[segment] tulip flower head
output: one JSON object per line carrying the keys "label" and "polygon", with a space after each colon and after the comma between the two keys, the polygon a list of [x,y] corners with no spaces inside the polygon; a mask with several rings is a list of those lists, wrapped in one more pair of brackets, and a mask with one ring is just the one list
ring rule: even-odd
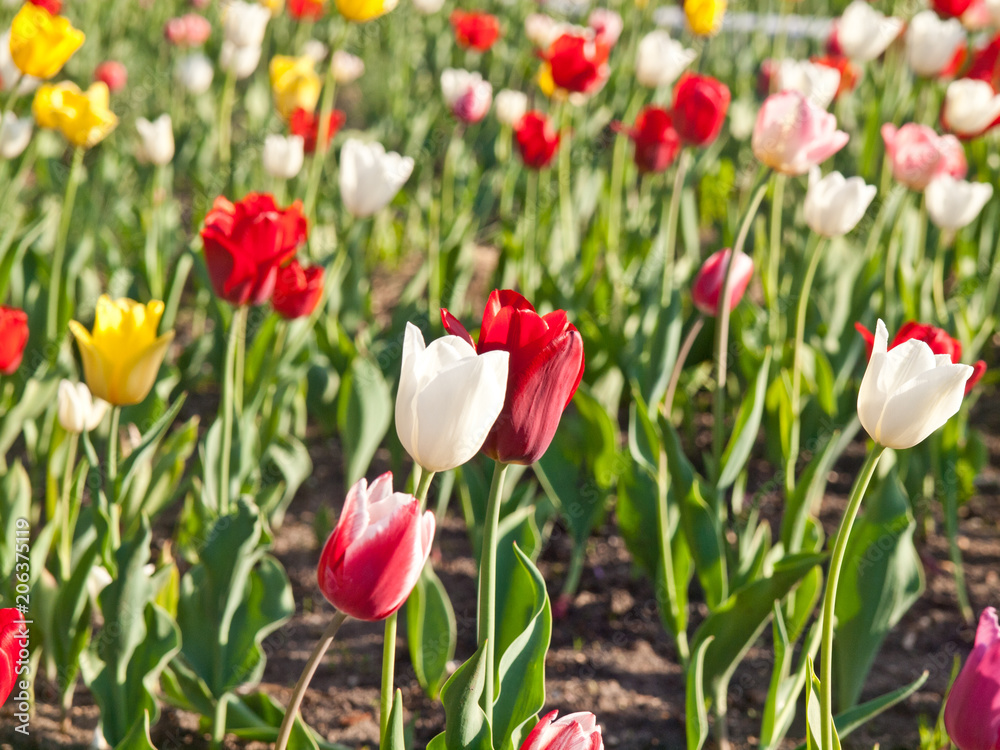
{"label": "tulip flower head", "polygon": [[818,166],[810,169],[809,184],[804,203],[805,220],[811,229],[818,234],[827,237],[837,237],[842,236],[853,230],[864,215],[876,194],[877,188],[872,185],[867,185],[861,177],[854,177],[847,179],[839,172],[833,172],[821,179]]}
{"label": "tulip flower head", "polygon": [[941,121],[945,128],[962,138],[971,138],[981,135],[991,128],[1000,123],[1000,96],[995,93],[993,87],[989,82],[968,78],[963,78],[952,82],[948,86],[941,115]]}
{"label": "tulip flower head", "polygon": [[126,67],[120,62],[112,60],[108,60],[98,65],[94,73],[93,80],[103,82],[108,88],[110,93],[115,93],[125,88],[128,80],[128,75]]}
{"label": "tulip flower head", "polygon": [[264,169],[270,175],[279,179],[292,179],[297,175],[303,166],[304,158],[304,140],[302,136],[293,135],[287,137],[274,134],[266,135],[262,156]]}
{"label": "tulip flower head", "polygon": [[[487,301],[482,320],[477,349],[481,357],[508,352],[510,359],[506,379],[506,394],[501,412],[482,447],[483,453],[497,461],[528,465],[540,459],[550,445],[562,415],[580,384],[584,369],[583,341],[579,332],[569,321],[565,311],[558,310],[543,316],[538,314],[528,300],[513,290],[494,290]],[[446,310],[442,309],[442,320],[446,331],[463,339],[471,346],[474,342],[465,327]]]}
{"label": "tulip flower head", "polygon": [[21,363],[29,335],[27,316],[23,310],[0,305],[0,374],[11,375],[17,370]]}
{"label": "tulip flower head", "polygon": [[398,3],[398,0],[335,0],[338,10],[347,20],[357,23],[364,23],[378,18],[394,9]]}
{"label": "tulip flower head", "polygon": [[528,103],[527,95],[519,91],[504,89],[497,93],[495,100],[495,110],[497,119],[504,125],[514,127],[527,111]]}
{"label": "tulip flower head", "polygon": [[362,621],[377,621],[387,618],[402,607],[418,579],[430,552],[435,530],[434,514],[430,511],[421,513],[419,500],[411,495],[392,491],[392,473],[386,472],[369,486],[363,477],[349,490],[338,522],[322,551],[317,571],[318,584],[326,599],[341,612]]}
{"label": "tulip flower head", "polygon": [[928,344],[911,338],[888,351],[888,334],[884,322],[878,320],[872,353],[859,390],[858,413],[862,425],[874,441],[883,446],[899,450],[917,445],[959,411],[968,379],[974,373],[971,366],[953,363],[948,355],[935,355]]}
{"label": "tulip flower head", "polygon": [[315,61],[309,55],[295,58],[277,54],[271,61],[269,68],[270,80],[276,108],[280,116],[287,120],[296,109],[302,109],[312,114],[318,103],[322,82],[314,69]]}
{"label": "tulip flower head", "polygon": [[76,383],[63,379],[59,384],[57,400],[57,412],[59,423],[67,432],[77,434],[93,431],[100,423],[110,405],[100,398],[95,398],[85,383],[80,382]]}
{"label": "tulip flower head", "polygon": [[322,267],[318,266],[303,268],[297,260],[293,259],[289,264],[279,270],[272,300],[272,305],[277,313],[287,319],[295,319],[311,315],[319,303],[324,287],[324,272]]}
{"label": "tulip flower head", "polygon": [[535,110],[527,113],[517,122],[514,133],[519,152],[525,165],[534,169],[542,169],[550,164],[558,148],[560,141],[560,134],[546,115]]}
{"label": "tulip flower head", "polygon": [[173,330],[157,336],[158,327],[164,310],[163,302],[156,300],[143,304],[127,299],[112,300],[106,295],[102,295],[97,302],[93,331],[89,332],[78,321],[71,321],[69,325],[79,347],[86,382],[94,396],[117,406],[137,404],[144,400],[152,387],[168,347],[174,336]]}
{"label": "tulip flower head", "polygon": [[587,22],[588,26],[594,33],[596,38],[609,47],[613,47],[617,42],[624,28],[624,23],[620,14],[607,8],[596,8],[589,14]]}
{"label": "tulip flower head", "polygon": [[31,117],[23,117],[19,119],[12,111],[0,116],[0,158],[7,159],[14,159],[22,153],[30,141],[33,130],[33,123]]}
{"label": "tulip flower head", "polygon": [[444,0],[413,0],[414,8],[420,13],[424,15],[430,15],[440,11],[444,4]]}
{"label": "tulip flower head", "polygon": [[835,68],[808,61],[787,59],[775,62],[773,76],[773,86],[776,91],[798,91],[817,107],[825,110],[836,96],[840,85],[840,72]]}
{"label": "tulip flower head", "polygon": [[44,85],[36,92],[32,106],[32,112],[39,127],[59,130],[67,140],[75,146],[86,149],[92,148],[105,138],[117,127],[118,118],[109,108],[109,88],[102,82],[93,83],[84,93],[72,82],[62,82],[54,85]]}
{"label": "tulip flower head", "polygon": [[481,356],[467,339],[456,335],[445,336],[425,345],[422,332],[409,322],[405,333],[400,377],[395,406],[395,425],[400,442],[415,462],[425,470],[437,472],[453,469],[469,461],[479,450],[504,407],[510,355],[505,351],[492,351]]}
{"label": "tulip flower head", "polygon": [[494,15],[478,11],[468,12],[458,9],[451,13],[450,20],[458,45],[464,48],[482,52],[489,50],[500,36],[500,30],[499,19]]}
{"label": "tulip flower head", "polygon": [[638,47],[636,65],[636,79],[642,85],[648,88],[654,88],[671,85],[697,56],[696,50],[686,48],[679,42],[673,39],[666,31],[658,29],[644,36]]}
{"label": "tulip flower head", "polygon": [[596,717],[590,712],[580,712],[568,714],[557,720],[558,711],[554,710],[542,718],[527,737],[519,750],[603,750],[603,740],[600,726],[596,722]]}
{"label": "tulip flower head", "polygon": [[44,8],[26,1],[13,19],[9,47],[11,56],[18,69],[25,75],[41,79],[50,79],[58,73],[70,58],[82,45],[85,39],[84,33],[74,28],[66,17],[54,15]]}
{"label": "tulip flower head", "polygon": [[[302,136],[304,144],[304,152],[309,155],[315,152],[319,138],[320,118],[312,113],[302,109],[295,109],[289,119],[289,128],[291,135]],[[339,110],[333,110],[329,116],[324,146],[328,147],[333,138],[346,121],[346,114]]]}
{"label": "tulip flower head", "polygon": [[168,20],[164,27],[164,36],[170,44],[180,47],[195,47],[204,44],[211,34],[211,23],[201,15],[189,13],[182,16],[172,18]]}
{"label": "tulip flower head", "polygon": [[1000,626],[995,608],[989,607],[983,611],[980,617],[973,649],[952,687],[947,699],[944,712],[945,726],[952,741],[961,750],[995,750],[1000,742],[1000,665]]}
{"label": "tulip flower head", "polygon": [[174,75],[174,80],[187,91],[195,96],[205,93],[211,85],[214,75],[214,69],[212,63],[203,53],[193,53],[178,60],[175,66]]}
{"label": "tulip flower head", "polygon": [[727,6],[726,0],[684,0],[684,10],[688,25],[693,33],[700,36],[713,36],[721,29]]}
{"label": "tulip flower head", "polygon": [[960,18],[969,8],[973,4],[973,0],[931,0],[930,4],[934,11],[943,17]]}
{"label": "tulip flower head", "polygon": [[364,73],[365,69],[365,65],[361,58],[343,50],[336,50],[333,54],[331,60],[331,67],[334,79],[339,84],[347,84],[352,83],[360,78]]}
{"label": "tulip flower head", "polygon": [[672,122],[683,144],[701,147],[707,146],[715,140],[720,132],[728,110],[731,97],[728,87],[714,78],[693,74],[683,74],[675,87],[672,111]]}
{"label": "tulip flower head", "polygon": [[5,608],[0,610],[0,707],[4,704],[17,684],[22,662],[21,658],[26,639],[22,616],[17,608]]}
{"label": "tulip flower head", "polygon": [[492,85],[477,72],[472,72],[462,69],[447,68],[442,72],[441,79],[442,93],[446,103],[454,116],[463,122],[470,124],[478,122],[483,119],[489,110],[492,102]]}
{"label": "tulip flower head", "polygon": [[267,24],[271,17],[271,11],[265,6],[238,0],[231,0],[225,4],[223,16],[223,42],[220,52],[220,67],[238,79],[248,78],[256,69],[262,52],[262,46]]}
{"label": "tulip flower head", "polygon": [[824,161],[845,146],[849,138],[848,133],[837,130],[836,116],[822,110],[797,91],[784,91],[767,98],[759,111],[752,135],[752,147],[754,154],[761,162],[783,174],[800,175],[808,172],[811,167]]}
{"label": "tulip flower head", "polygon": [[136,154],[140,162],[149,163],[160,166],[167,164],[174,158],[175,145],[170,114],[162,114],[156,120],[150,121],[144,118],[137,118],[136,126],[140,139]]}
{"label": "tulip flower head", "polygon": [[[718,312],[720,298],[723,292],[727,268],[730,263],[731,249],[724,249],[712,254],[703,264],[696,276],[692,288],[692,300],[696,308],[706,315],[715,317]],[[730,312],[739,304],[753,275],[754,268],[752,259],[744,253],[740,253],[732,262],[729,306]]]}
{"label": "tulip flower head", "polygon": [[589,30],[583,33],[563,33],[553,41],[542,57],[548,64],[548,74],[554,87],[570,93],[593,94],[602,87],[610,74],[608,59],[611,47]]}
{"label": "tulip flower head", "polygon": [[568,31],[575,31],[585,35],[586,30],[581,27],[574,27],[570,24],[559,21],[548,15],[540,13],[531,13],[526,17],[524,25],[525,29],[525,34],[534,46],[543,50],[548,49],[557,38]]}
{"label": "tulip flower head", "polygon": [[287,8],[290,16],[297,21],[317,21],[323,17],[326,9],[326,4],[325,0],[289,0]]}
{"label": "tulip flower head", "polygon": [[958,18],[940,19],[932,10],[926,10],[917,14],[909,23],[906,34],[906,48],[908,64],[916,75],[932,77],[942,74],[950,65],[966,39],[965,32]]}
{"label": "tulip flower head", "polygon": [[838,86],[834,96],[834,101],[841,95],[851,92],[856,88],[859,77],[859,70],[848,57],[840,55],[828,55],[816,56],[810,59],[815,65],[828,67],[836,70],[840,77]]}
{"label": "tulip flower head", "polygon": [[963,149],[958,139],[951,135],[940,136],[928,126],[909,122],[898,129],[888,122],[882,126],[881,132],[891,164],[893,176],[900,183],[914,190],[923,191],[934,177],[948,175],[961,179],[966,175],[967,167]]}
{"label": "tulip flower head", "polygon": [[944,230],[956,231],[968,225],[973,221],[993,195],[993,187],[990,183],[971,182],[955,179],[948,175],[943,175],[931,180],[924,193],[928,214],[935,225]]}
{"label": "tulip flower head", "polygon": [[857,62],[866,62],[878,58],[899,35],[904,25],[902,19],[886,16],[873,8],[864,0],[853,0],[838,20],[836,26],[837,45],[844,55]]}
{"label": "tulip flower head", "polygon": [[387,152],[379,142],[366,143],[353,139],[348,139],[341,148],[339,181],[341,196],[345,206],[352,215],[359,218],[373,215],[389,204],[409,178],[414,168],[414,160],[410,157],[404,157],[395,152]]}
{"label": "tulip flower head", "polygon": [[615,124],[616,129],[628,135],[634,145],[634,158],[636,165],[641,173],[655,173],[664,171],[672,164],[681,147],[680,139],[673,125],[671,117],[668,111],[660,107],[648,106],[640,112],[633,127],[629,128],[619,123]]}

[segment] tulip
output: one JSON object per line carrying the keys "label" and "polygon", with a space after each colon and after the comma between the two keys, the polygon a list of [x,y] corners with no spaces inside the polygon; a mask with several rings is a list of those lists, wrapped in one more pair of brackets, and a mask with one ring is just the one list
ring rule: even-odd
{"label": "tulip", "polygon": [[887,351],[888,335],[885,325],[880,319],[877,324],[872,354],[860,387],[858,399],[858,413],[861,424],[877,444],[894,449],[904,449],[916,445],[941,426],[959,410],[967,381],[974,371],[971,366],[953,363],[947,355],[935,355],[927,344],[916,339],[910,339]]}
{"label": "tulip", "polygon": [[877,59],[898,36],[903,27],[903,20],[887,16],[870,7],[866,0],[854,0],[845,10],[836,23],[836,39],[841,52],[850,59],[859,62],[865,62]]}
{"label": "tulip", "polygon": [[[572,29],[571,25],[558,21],[547,14],[533,13],[527,16],[525,20],[525,34],[533,45],[541,49],[547,49],[561,35]],[[585,29],[579,28],[580,33],[585,33]]]}
{"label": "tulip", "polygon": [[[304,150],[308,155],[315,152],[319,136],[320,118],[303,109],[297,109],[292,114],[289,120],[289,129],[292,135],[302,136],[304,143]],[[324,147],[328,147],[334,136],[343,125],[346,120],[345,114],[339,110],[333,110],[329,117]]]}
{"label": "tulip", "polygon": [[54,85],[44,84],[36,93],[32,106],[32,111],[36,121],[40,127],[59,130],[67,140],[77,147],[88,149],[96,145],[114,130],[118,123],[117,117],[109,108],[109,88],[102,82],[94,83],[83,93],[74,83],[63,82]]}
{"label": "tulip", "polygon": [[286,137],[280,135],[273,134],[266,136],[262,156],[264,169],[270,175],[279,179],[292,179],[297,175],[303,166],[304,158],[304,140],[302,136],[294,135]]}
{"label": "tulip", "polygon": [[933,223],[941,229],[955,231],[968,225],[973,221],[993,195],[993,186],[987,183],[971,182],[955,179],[948,175],[943,175],[933,179],[928,185],[924,193],[928,213]]}
{"label": "tulip", "polygon": [[414,169],[414,160],[410,157],[404,157],[395,152],[386,152],[381,143],[366,143],[350,138],[344,144],[341,150],[339,182],[342,200],[350,213],[356,217],[371,216],[389,204],[408,179]]}
{"label": "tulip", "polygon": [[[934,355],[947,355],[953,364],[959,364],[962,356],[962,347],[960,342],[950,336],[945,330],[929,325],[911,321],[904,324],[888,347],[890,351],[895,347],[908,340],[913,339],[926,343]],[[968,394],[985,372],[986,366],[984,361],[980,360],[972,365],[973,372],[966,383],[965,393]],[[867,347],[867,355],[870,360],[874,348],[875,336],[860,323],[856,323],[855,327],[865,340]]]}
{"label": "tulip", "polygon": [[548,118],[542,112],[533,111],[525,113],[516,125],[514,133],[519,152],[524,163],[528,168],[539,169],[544,168],[550,164],[559,146],[560,140],[560,134]]}
{"label": "tulip", "polygon": [[716,34],[721,28],[725,13],[727,4],[726,0],[684,0],[684,10],[688,25],[693,33],[702,36],[708,36]]}
{"label": "tulip", "polygon": [[[60,14],[62,9],[62,0],[28,0],[28,2],[45,9],[52,15],[55,16]],[[10,5],[16,5],[16,3],[7,3]]]}
{"label": "tulip", "polygon": [[608,61],[610,46],[600,39],[594,38],[592,34],[563,33],[551,43],[542,58],[549,64],[549,72],[553,85],[565,91],[586,94],[594,93],[604,85],[610,73]]}
{"label": "tulip", "polygon": [[683,144],[704,147],[714,141],[721,130],[730,102],[730,91],[724,84],[714,78],[693,74],[683,74],[675,88],[672,111],[673,124]]}
{"label": "tulip", "polygon": [[0,374],[7,375],[13,374],[21,364],[25,347],[28,341],[29,331],[26,314],[23,310],[7,307],[0,305]]}
{"label": "tulip", "polygon": [[430,15],[440,11],[444,4],[444,0],[413,0],[414,8],[420,13],[424,15]]}
{"label": "tulip", "polygon": [[603,750],[603,741],[600,726],[596,724],[596,717],[590,712],[580,712],[569,714],[557,720],[558,710],[553,710],[541,719],[522,744],[520,750]]}
{"label": "tulip", "polygon": [[676,158],[681,146],[679,137],[673,126],[669,112],[661,107],[649,106],[641,111],[633,128],[624,127],[621,123],[616,123],[616,129],[627,134],[635,146],[634,159],[640,173],[654,173],[664,171]]}
{"label": "tulip", "polygon": [[983,611],[979,620],[974,647],[965,664],[951,688],[944,710],[945,727],[953,743],[961,750],[995,750],[1000,744],[1000,641],[1000,626],[995,608],[989,607]]}
{"label": "tulip", "polygon": [[272,300],[272,305],[277,313],[287,319],[306,317],[312,314],[319,302],[323,292],[324,282],[324,273],[322,267],[317,266],[303,268],[298,261],[293,259],[288,265],[279,270]]}
{"label": "tulip", "polygon": [[906,34],[906,49],[908,62],[912,70],[918,75],[928,77],[939,76],[951,64],[965,39],[965,31],[957,18],[941,19],[932,11],[926,10],[919,13],[910,21]]}
{"label": "tulip", "polygon": [[966,78],[951,82],[947,89],[941,116],[942,123],[947,129],[964,138],[971,138],[981,135],[1000,121],[1000,95],[996,95],[991,84],[985,81]]}
{"label": "tulip", "polygon": [[276,107],[280,116],[287,120],[296,109],[302,109],[310,113],[314,111],[318,102],[322,83],[314,68],[315,62],[309,55],[296,58],[280,55],[276,55],[271,61],[269,68],[270,79]]}
{"label": "tulip", "polygon": [[798,175],[808,172],[811,167],[824,161],[845,146],[849,138],[848,134],[838,130],[835,116],[820,109],[809,101],[800,92],[788,91],[775,94],[767,98],[759,111],[752,135],[752,148],[755,156],[766,165],[784,174]]}
{"label": "tulip", "polygon": [[377,18],[389,12],[397,6],[399,0],[336,0],[336,4],[339,11],[347,20],[359,23],[366,22]]}
{"label": "tulip", "polygon": [[365,65],[361,58],[342,50],[338,50],[333,53],[331,62],[331,66],[334,79],[338,84],[348,84],[354,82],[362,76],[365,70]]}
{"label": "tulip", "polygon": [[221,48],[219,62],[222,69],[238,80],[248,78],[256,69],[259,63],[262,52],[261,46],[238,46],[228,41],[224,41]]}
{"label": "tulip", "polygon": [[267,24],[271,16],[270,11],[262,5],[241,0],[230,0],[224,5],[223,22],[223,33],[225,41],[236,47],[261,47],[265,35]]}
{"label": "tulip", "polygon": [[876,194],[877,188],[872,185],[867,185],[861,176],[847,179],[839,172],[835,171],[820,179],[819,167],[813,167],[810,171],[809,184],[804,203],[805,220],[809,227],[818,234],[827,237],[837,237],[842,236],[853,230],[864,215]]}
{"label": "tulip", "polygon": [[288,5],[288,11],[290,16],[297,21],[316,21],[322,18],[325,12],[326,6],[325,0],[289,0]]}
{"label": "tulip", "polygon": [[23,74],[14,62],[10,49],[11,29],[7,29],[0,37],[0,90],[9,91],[16,88],[18,95],[30,93],[36,89],[43,82],[39,79]]}
{"label": "tulip", "polygon": [[324,43],[317,39],[309,39],[302,45],[302,54],[311,59],[317,64],[323,61],[327,56],[329,52],[328,48]]}
{"label": "tulip", "polygon": [[481,356],[467,339],[459,336],[443,336],[426,347],[421,331],[408,322],[405,333],[400,377],[395,407],[395,425],[400,442],[416,463],[426,471],[439,472],[456,468],[471,459],[481,447],[503,408],[510,356],[504,351],[492,351]]}
{"label": "tulip", "polygon": [[65,17],[54,15],[42,7],[26,2],[16,15],[12,23],[10,41],[10,54],[17,67],[23,74],[42,79],[49,79],[56,75],[84,42],[85,36],[83,32],[75,29]]}
{"label": "tulip", "polygon": [[994,23],[990,10],[987,6],[987,0],[972,0],[965,12],[961,15],[960,20],[964,28],[970,31],[980,31],[989,27]]}
{"label": "tulip", "polygon": [[812,104],[821,109],[826,109],[836,96],[840,85],[840,72],[835,68],[807,61],[784,59],[776,63],[773,76],[774,88],[778,91],[797,91],[805,96]]}
{"label": "tulip", "polygon": [[88,332],[78,321],[70,321],[69,327],[79,346],[86,382],[94,396],[117,406],[137,404],[144,400],[154,383],[167,349],[174,336],[174,331],[169,331],[157,338],[157,332],[164,309],[163,301],[154,300],[145,305],[128,299],[111,300],[107,295],[101,295],[97,303],[93,332]]}
{"label": "tulip", "polygon": [[[692,288],[692,300],[696,308],[706,315],[715,317],[718,312],[720,299],[726,279],[727,267],[730,263],[731,249],[725,249],[712,254],[704,263],[696,275]],[[754,268],[752,259],[744,253],[740,253],[732,262],[729,304],[729,310],[732,311],[740,302],[753,275]]]}
{"label": "tulip", "polygon": [[972,4],[972,0],[931,0],[930,4],[934,11],[944,17],[959,18],[967,11]]}
{"label": "tulip", "polygon": [[460,120],[468,124],[480,122],[489,110],[492,99],[492,85],[478,73],[460,69],[447,68],[442,72],[441,79],[442,92],[446,103],[454,115]]}
{"label": "tulip", "polygon": [[152,122],[144,118],[137,118],[136,127],[141,140],[137,150],[137,157],[140,162],[162,166],[167,164],[174,158],[175,146],[170,114],[162,114]]}
{"label": "tulip", "polygon": [[21,658],[22,648],[25,644],[25,630],[21,613],[15,608],[0,609],[0,707],[6,701],[18,682],[23,662]]}
{"label": "tulip", "polygon": [[906,124],[898,129],[891,124],[887,123],[882,126],[881,132],[891,164],[894,179],[913,190],[921,191],[936,177],[946,174],[959,178],[965,177],[967,166],[961,145],[954,136],[940,136],[927,126],[913,123]]}
{"label": "tulip", "polygon": [[624,28],[623,20],[620,14],[607,8],[594,8],[588,17],[588,27],[592,29],[597,39],[612,48],[617,42]]}
{"label": "tulip", "polygon": [[199,46],[205,43],[211,34],[211,23],[201,15],[191,13],[178,17],[172,18],[165,24],[164,35],[168,42],[176,46],[187,47]]}
{"label": "tulip", "polygon": [[[529,465],[540,459],[550,445],[564,410],[568,406],[582,379],[584,368],[583,340],[577,329],[569,322],[565,311],[558,310],[543,316],[538,315],[529,301],[513,290],[494,290],[487,301],[482,320],[477,350],[482,357],[500,352],[509,353],[510,359],[506,377],[506,394],[502,409],[482,447],[483,453],[499,462]],[[443,308],[441,315],[445,329],[472,345],[471,336],[456,318]]]}
{"label": "tulip", "polygon": [[654,88],[671,85],[691,62],[698,56],[695,50],[685,48],[680,42],[673,40],[665,30],[655,30],[643,37],[638,46],[636,65],[636,79],[642,85],[648,88]]}
{"label": "tulip", "polygon": [[421,512],[419,499],[411,495],[392,491],[392,472],[385,472],[369,486],[363,477],[348,492],[341,515],[321,554],[317,572],[318,584],[326,599],[341,612],[363,621],[382,621],[400,609],[416,583],[430,552],[435,530],[435,519],[432,511]]}
{"label": "tulip", "polygon": [[450,20],[458,45],[464,48],[484,52],[491,48],[500,35],[499,19],[491,14],[477,11],[467,12],[457,9],[451,13]]}
{"label": "tulip", "polygon": [[504,125],[514,127],[527,111],[528,97],[522,92],[505,89],[498,92],[495,98],[495,108],[497,119]]}
{"label": "tulip", "polygon": [[125,88],[127,84],[128,76],[126,67],[121,62],[110,60],[112,61],[105,61],[96,67],[93,77],[94,81],[103,82],[108,88],[111,93],[115,93]]}
{"label": "tulip", "polygon": [[174,75],[175,81],[190,93],[197,96],[206,92],[211,85],[214,74],[214,69],[209,59],[201,53],[194,53],[178,60],[175,67]]}
{"label": "tulip", "polygon": [[101,422],[109,406],[108,403],[99,398],[95,398],[85,383],[74,383],[63,378],[59,385],[57,403],[57,413],[59,422],[63,429],[70,433],[78,434],[94,430]]}
{"label": "tulip", "polygon": [[859,72],[848,57],[837,55],[827,55],[810,58],[812,63],[834,69],[839,73],[840,79],[834,99],[843,94],[853,91],[857,87]]}
{"label": "tulip", "polygon": [[12,111],[0,116],[0,158],[7,159],[14,159],[22,153],[30,141],[33,129],[31,118],[27,117],[18,118]]}
{"label": "tulip", "polygon": [[220,196],[206,216],[202,236],[206,264],[216,295],[236,306],[262,304],[271,297],[279,268],[291,259],[307,238],[307,223],[299,200],[286,209],[278,208],[271,195],[251,193],[235,204]]}

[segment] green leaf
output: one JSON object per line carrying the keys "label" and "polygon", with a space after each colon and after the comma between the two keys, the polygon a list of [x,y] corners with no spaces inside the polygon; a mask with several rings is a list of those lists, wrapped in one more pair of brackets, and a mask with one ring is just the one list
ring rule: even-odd
{"label": "green leaf", "polygon": [[432,700],[436,700],[447,671],[447,664],[454,656],[457,639],[457,625],[455,615],[446,590],[428,560],[425,564],[420,576],[406,603],[407,636],[410,656],[418,682]]}
{"label": "green leaf", "polygon": [[840,736],[845,737],[868,721],[914,694],[928,679],[929,673],[925,670],[915,681],[894,691],[863,703],[839,714],[835,718],[835,725]]}
{"label": "green leaf", "polygon": [[707,738],[709,730],[706,703],[703,697],[705,693],[703,680],[705,652],[714,639],[710,636],[699,644],[693,654],[692,664],[688,671],[686,681],[686,728],[687,750],[700,750]]}
{"label": "green leaf", "polygon": [[459,667],[442,688],[442,699],[446,715],[445,732],[434,738],[427,746],[427,750],[493,750],[491,727],[480,705],[485,686],[486,665],[485,660],[486,652],[484,643],[469,660]]}
{"label": "green leaf", "polygon": [[116,745],[114,746],[115,750],[157,750],[150,737],[150,717],[148,711],[144,711],[142,717],[136,720],[128,734]]}
{"label": "green leaf", "polygon": [[[266,503],[262,501],[258,505],[273,529],[282,526],[285,513],[301,484],[312,474],[313,464],[306,445],[291,434],[278,436],[269,444],[262,458],[262,463],[273,466],[280,475],[283,486],[279,492],[274,493],[274,497]],[[273,476],[274,472],[265,470],[264,476]],[[269,488],[257,495],[259,499]]]}
{"label": "green leaf", "polygon": [[360,356],[354,359],[343,379],[338,397],[338,413],[337,420],[345,455],[345,481],[349,486],[363,476],[388,430],[392,420],[393,402],[389,387],[379,367],[367,358]]}
{"label": "green leaf", "polygon": [[130,484],[141,467],[150,463],[161,441],[182,407],[186,398],[186,394],[182,394],[174,403],[154,424],[144,435],[140,443],[119,466],[119,495],[123,496],[128,494]]}
{"label": "green leaf", "polygon": [[392,703],[392,707],[388,722],[388,739],[387,750],[407,750],[405,739],[403,716],[403,702],[401,689],[397,689]]}
{"label": "green leaf", "polygon": [[[265,692],[256,692],[249,695],[230,698],[226,718],[226,731],[243,740],[270,743],[275,742],[286,712],[285,708]],[[288,750],[320,750],[320,743],[314,731],[302,721],[301,716],[297,716],[288,743]],[[322,743],[326,747],[332,747],[326,743]],[[334,747],[346,749],[339,745]]]}
{"label": "green leaf", "polygon": [[754,389],[747,395],[740,407],[730,440],[722,456],[722,468],[716,488],[721,490],[731,485],[746,465],[759,432],[760,424],[764,409],[772,352],[769,346],[760,367]]}
{"label": "green leaf", "polygon": [[[807,730],[806,743],[807,750],[822,750],[822,712],[820,699],[821,689],[820,680],[816,677],[812,657],[807,657],[808,672],[807,677],[806,708],[806,726]],[[834,750],[841,750],[841,745],[836,726],[834,721],[833,734],[833,742]]]}

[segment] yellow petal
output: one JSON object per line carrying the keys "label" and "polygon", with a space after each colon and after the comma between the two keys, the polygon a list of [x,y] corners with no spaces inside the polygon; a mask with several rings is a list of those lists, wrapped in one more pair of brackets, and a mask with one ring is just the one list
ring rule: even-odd
{"label": "yellow petal", "polygon": [[116,404],[112,396],[112,385],[114,377],[114,368],[113,363],[106,360],[85,328],[76,321],[70,321],[69,326],[78,344],[84,371],[84,378],[90,390],[95,396],[111,403]]}
{"label": "yellow petal", "polygon": [[15,17],[11,27],[10,50],[13,61],[23,74],[46,80],[56,75],[85,40],[85,34],[73,27],[65,17],[52,15],[46,10],[31,3],[25,3]]}
{"label": "yellow petal", "polygon": [[339,11],[348,20],[356,22],[366,22],[379,17],[392,10],[399,0],[336,0],[336,4]]}
{"label": "yellow petal", "polygon": [[126,405],[139,403],[144,400],[153,386],[167,350],[174,337],[174,331],[169,331],[157,339],[145,349],[139,352],[135,357],[124,363],[119,375],[118,392],[119,404]]}

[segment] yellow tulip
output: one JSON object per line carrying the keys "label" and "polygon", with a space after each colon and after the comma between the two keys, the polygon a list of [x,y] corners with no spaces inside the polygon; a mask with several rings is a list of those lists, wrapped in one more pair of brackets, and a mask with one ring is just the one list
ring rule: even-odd
{"label": "yellow tulip", "polygon": [[336,0],[336,4],[339,11],[346,19],[356,22],[366,22],[379,17],[391,11],[398,4],[398,0]]}
{"label": "yellow tulip", "polygon": [[174,336],[173,330],[157,337],[157,331],[164,309],[163,301],[154,300],[145,305],[126,299],[111,300],[107,295],[102,295],[97,302],[93,333],[88,332],[78,321],[71,321],[69,325],[80,349],[86,383],[94,395],[116,406],[132,405],[141,402],[151,390],[168,347]]}
{"label": "yellow tulip", "polygon": [[83,93],[74,83],[62,82],[54,85],[43,85],[36,93],[32,107],[34,117],[40,127],[59,130],[68,140],[76,146],[89,149],[105,138],[118,124],[117,116],[109,109],[109,90],[104,82],[95,82]]}
{"label": "yellow tulip", "polygon": [[272,18],[274,18],[281,14],[285,5],[285,0],[261,0],[260,3],[270,11]]}
{"label": "yellow tulip", "polygon": [[320,78],[315,71],[313,58],[306,56],[296,58],[278,55],[272,59],[269,67],[270,79],[276,106],[280,115],[287,120],[295,110],[301,108],[313,114],[318,101],[322,84]]}
{"label": "yellow tulip", "polygon": [[685,0],[684,9],[689,26],[695,34],[703,36],[713,35],[720,30],[726,10],[727,0]]}
{"label": "yellow tulip", "polygon": [[67,18],[50,14],[47,10],[26,1],[12,22],[10,41],[10,52],[16,66],[25,75],[43,79],[48,79],[56,75],[85,40],[85,33],[73,27]]}

